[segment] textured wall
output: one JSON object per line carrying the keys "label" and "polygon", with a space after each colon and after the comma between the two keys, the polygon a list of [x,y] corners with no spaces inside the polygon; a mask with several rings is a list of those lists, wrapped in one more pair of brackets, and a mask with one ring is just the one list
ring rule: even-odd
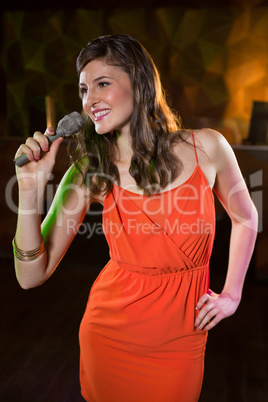
{"label": "textured wall", "polygon": [[268,100],[268,7],[231,7],[198,9],[170,8],[154,8],[86,10],[80,9],[74,10],[23,12],[4,12],[4,35],[3,64],[6,77],[6,90],[7,112],[4,132],[4,136],[28,136],[33,130],[45,128],[45,114],[44,99],[48,94],[55,99],[57,119],[73,110],[80,110],[81,106],[77,94],[77,78],[75,68],[75,59],[81,48],[91,39],[102,34],[115,33],[128,33],[142,42],[152,55],[161,73],[163,84],[174,107],[181,113],[184,123],[193,127],[210,126],[217,128],[233,143],[239,143],[247,134],[249,120],[253,100]]}

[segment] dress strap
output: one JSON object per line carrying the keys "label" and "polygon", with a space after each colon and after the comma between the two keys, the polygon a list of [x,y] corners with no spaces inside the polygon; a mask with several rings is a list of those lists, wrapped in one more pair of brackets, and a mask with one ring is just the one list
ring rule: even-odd
{"label": "dress strap", "polygon": [[192,137],[194,148],[196,160],[197,166],[198,164],[198,160],[196,148],[195,140],[194,135],[192,129],[191,131]]}

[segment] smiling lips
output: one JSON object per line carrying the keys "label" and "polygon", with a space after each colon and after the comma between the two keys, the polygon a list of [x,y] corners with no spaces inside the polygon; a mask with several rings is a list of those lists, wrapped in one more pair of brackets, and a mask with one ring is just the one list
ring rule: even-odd
{"label": "smiling lips", "polygon": [[95,121],[98,121],[107,116],[111,111],[110,109],[96,109],[98,110],[94,110],[93,113]]}

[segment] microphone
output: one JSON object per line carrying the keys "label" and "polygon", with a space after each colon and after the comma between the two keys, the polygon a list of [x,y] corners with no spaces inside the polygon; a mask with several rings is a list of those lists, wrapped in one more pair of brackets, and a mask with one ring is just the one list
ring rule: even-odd
{"label": "microphone", "polygon": [[[83,118],[78,112],[75,111],[69,114],[68,114],[62,118],[59,122],[54,135],[52,136],[47,136],[47,138],[50,144],[56,140],[57,139],[61,137],[67,138],[80,131],[83,127],[85,123],[84,119]],[[25,164],[29,162],[29,158],[24,153],[18,157],[14,160],[14,162],[17,167],[21,167]]]}

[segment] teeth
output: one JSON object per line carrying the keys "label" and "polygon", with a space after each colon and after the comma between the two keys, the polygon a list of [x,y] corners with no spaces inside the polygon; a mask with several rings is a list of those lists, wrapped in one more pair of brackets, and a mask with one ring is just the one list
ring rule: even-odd
{"label": "teeth", "polygon": [[98,112],[94,114],[96,116],[94,117],[99,117],[104,115],[110,112],[109,108],[108,110],[103,110]]}

